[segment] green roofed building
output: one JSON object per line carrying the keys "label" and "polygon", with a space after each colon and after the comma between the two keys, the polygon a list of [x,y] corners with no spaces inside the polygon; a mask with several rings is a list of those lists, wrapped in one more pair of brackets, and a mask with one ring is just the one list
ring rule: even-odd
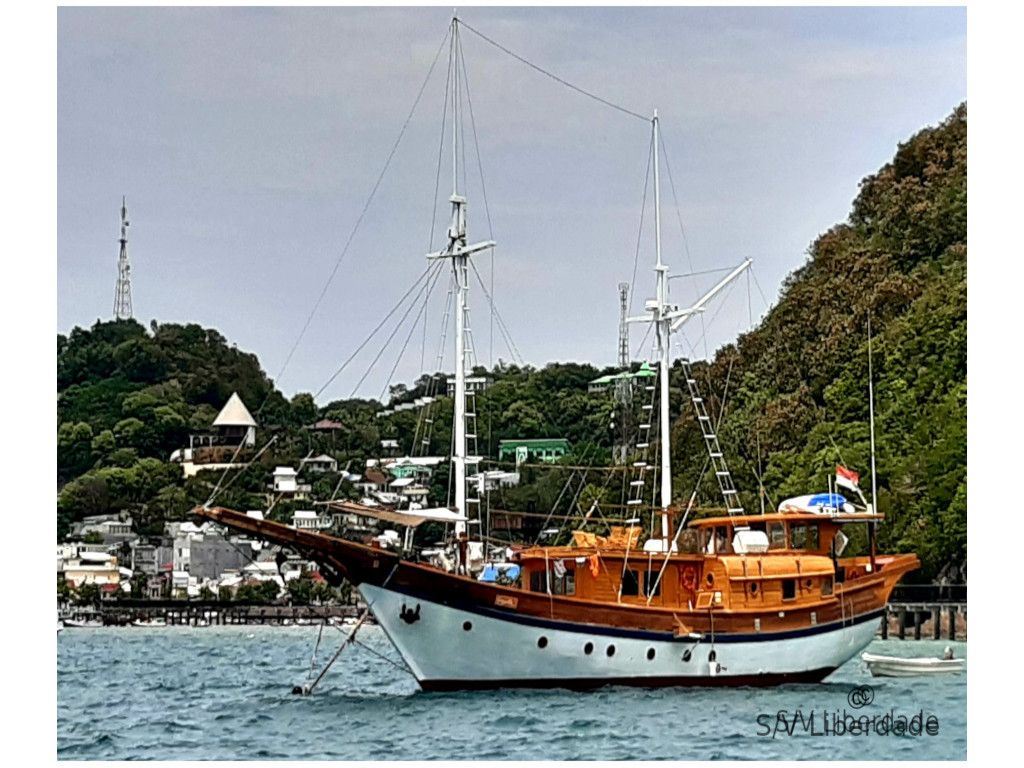
{"label": "green roofed building", "polygon": [[547,462],[552,462],[568,453],[570,449],[569,440],[556,438],[548,439],[516,439],[503,440],[499,441],[498,455],[499,461],[515,461],[517,465],[526,462],[542,461]]}
{"label": "green roofed building", "polygon": [[588,392],[600,392],[613,389],[618,382],[626,381],[635,386],[645,382],[652,384],[657,375],[656,371],[645,362],[636,372],[626,371],[621,373],[603,376],[589,382]]}

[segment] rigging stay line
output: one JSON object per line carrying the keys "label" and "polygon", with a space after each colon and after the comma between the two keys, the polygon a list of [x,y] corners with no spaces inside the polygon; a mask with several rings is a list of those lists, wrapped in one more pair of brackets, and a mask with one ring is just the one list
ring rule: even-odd
{"label": "rigging stay line", "polygon": [[353,360],[402,305],[406,300],[435,267],[435,264],[430,264],[419,276],[413,284],[368,336],[334,373],[327,381],[314,395],[314,399],[320,396]]}
{"label": "rigging stay line", "polygon": [[435,66],[448,38],[447,30],[407,117],[361,212],[314,305],[275,379],[278,383],[298,347],[335,277],[372,202],[408,127],[433,72]]}
{"label": "rigging stay line", "polygon": [[492,45],[535,70],[563,85],[579,93],[618,111],[641,120],[646,123],[650,123],[650,118],[637,113],[607,100],[581,88],[561,78],[531,62],[484,35],[460,19],[455,19],[458,24]]}

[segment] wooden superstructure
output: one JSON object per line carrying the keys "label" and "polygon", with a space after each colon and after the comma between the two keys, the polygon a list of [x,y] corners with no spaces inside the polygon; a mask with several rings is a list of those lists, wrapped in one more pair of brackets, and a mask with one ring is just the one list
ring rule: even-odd
{"label": "wooden superstructure", "polygon": [[[716,637],[783,634],[834,623],[843,624],[881,615],[891,590],[903,575],[919,566],[918,556],[912,554],[837,558],[830,553],[841,524],[880,518],[864,514],[832,517],[808,513],[786,513],[706,519],[694,522],[682,533],[677,553],[648,552],[639,547],[638,529],[619,531],[619,536],[581,546],[531,547],[514,553],[512,561],[522,566],[521,577],[513,584],[485,583],[466,575],[450,573],[429,564],[403,559],[399,553],[255,518],[223,508],[199,509],[197,514],[238,530],[293,548],[321,564],[321,572],[337,585],[345,577],[355,585],[372,584],[424,599],[508,616],[680,636],[698,634]],[[736,532],[758,530],[762,526],[770,544],[765,552],[737,552]]]}

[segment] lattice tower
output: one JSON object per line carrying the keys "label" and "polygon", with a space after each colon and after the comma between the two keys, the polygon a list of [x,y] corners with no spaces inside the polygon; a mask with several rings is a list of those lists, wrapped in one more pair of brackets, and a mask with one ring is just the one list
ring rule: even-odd
{"label": "lattice tower", "polygon": [[130,265],[127,246],[127,230],[129,223],[127,217],[126,200],[122,197],[120,251],[118,265],[118,276],[116,285],[113,311],[115,320],[124,320],[133,318],[131,293],[130,272]]}

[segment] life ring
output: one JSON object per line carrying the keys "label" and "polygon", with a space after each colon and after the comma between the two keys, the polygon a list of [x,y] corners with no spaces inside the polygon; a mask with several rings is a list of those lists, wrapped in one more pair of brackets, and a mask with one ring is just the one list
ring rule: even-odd
{"label": "life ring", "polygon": [[696,569],[692,566],[688,566],[683,570],[682,577],[683,586],[689,591],[694,591],[697,584],[697,576]]}

